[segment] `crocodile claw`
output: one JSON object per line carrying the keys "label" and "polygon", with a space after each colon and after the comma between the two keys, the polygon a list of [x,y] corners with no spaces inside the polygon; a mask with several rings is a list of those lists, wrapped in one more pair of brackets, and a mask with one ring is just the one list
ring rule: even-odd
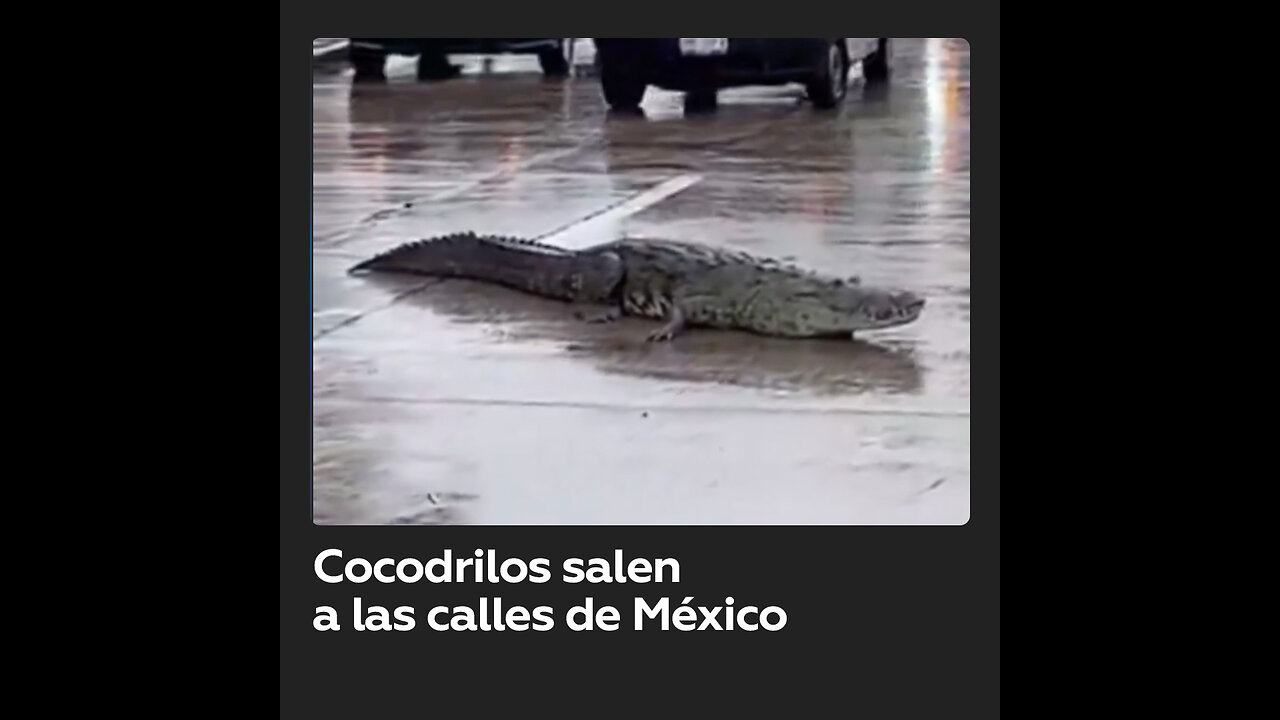
{"label": "crocodile claw", "polygon": [[657,342],[670,341],[685,328],[686,318],[684,311],[680,306],[677,305],[671,308],[668,322],[664,324],[661,328],[651,333],[648,337],[649,342]]}

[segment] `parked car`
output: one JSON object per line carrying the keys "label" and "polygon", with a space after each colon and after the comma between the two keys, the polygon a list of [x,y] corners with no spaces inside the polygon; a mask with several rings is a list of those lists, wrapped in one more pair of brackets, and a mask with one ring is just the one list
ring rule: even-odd
{"label": "parked car", "polygon": [[699,38],[621,39],[593,38],[604,99],[613,109],[624,110],[638,108],[649,85],[685,93],[688,105],[714,105],[718,89],[751,85],[804,84],[808,97],[817,108],[831,109],[843,104],[847,91],[848,74],[854,62],[861,60],[867,83],[886,82],[890,74],[891,38],[770,39],[766,38]]}
{"label": "parked car", "polygon": [[448,78],[458,74],[458,69],[448,63],[447,54],[537,54],[544,76],[561,77],[569,74],[572,39],[561,38],[547,39],[467,39],[445,38],[407,38],[385,39],[350,38],[349,57],[354,68],[356,81],[385,79],[385,62],[388,55],[417,56],[417,77],[423,80]]}

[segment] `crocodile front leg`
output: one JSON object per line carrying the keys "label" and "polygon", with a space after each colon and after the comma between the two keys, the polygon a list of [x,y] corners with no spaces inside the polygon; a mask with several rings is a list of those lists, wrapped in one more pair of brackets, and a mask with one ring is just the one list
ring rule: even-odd
{"label": "crocodile front leg", "polygon": [[666,325],[650,334],[647,339],[651,342],[658,342],[669,341],[685,329],[686,325],[686,315],[679,305],[673,304],[668,314]]}

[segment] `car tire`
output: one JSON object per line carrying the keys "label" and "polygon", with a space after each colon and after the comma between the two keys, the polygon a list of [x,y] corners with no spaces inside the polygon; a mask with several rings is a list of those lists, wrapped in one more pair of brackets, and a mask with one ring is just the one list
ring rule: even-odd
{"label": "car tire", "polygon": [[545,77],[556,78],[567,77],[570,73],[570,67],[567,55],[567,49],[563,40],[554,48],[539,52],[538,57],[541,69]]}
{"label": "car tire", "polygon": [[353,82],[377,82],[386,80],[385,72],[386,52],[379,50],[365,47],[352,43],[349,47],[348,53],[350,62],[354,70]]}
{"label": "car tire", "polygon": [[637,109],[640,105],[647,89],[647,84],[636,74],[626,70],[613,67],[611,63],[602,63],[601,72],[601,85],[605,100],[612,110],[631,111]]}
{"label": "car tire", "polygon": [[426,48],[419,56],[416,65],[416,76],[419,81],[437,81],[451,79],[459,76],[462,71],[461,67],[450,63],[447,55]]}
{"label": "car tire", "polygon": [[718,93],[716,89],[699,88],[695,90],[687,91],[684,96],[684,110],[686,114],[707,113],[713,112],[717,109],[718,101]]}
{"label": "car tire", "polygon": [[840,106],[846,97],[850,63],[842,44],[838,42],[833,42],[826,46],[818,69],[811,80],[806,84],[807,96],[817,109],[832,109]]}
{"label": "car tire", "polygon": [[888,38],[879,38],[878,50],[863,60],[863,72],[864,80],[869,84],[878,84],[886,82],[889,78],[890,72],[890,65],[889,56],[891,51]]}

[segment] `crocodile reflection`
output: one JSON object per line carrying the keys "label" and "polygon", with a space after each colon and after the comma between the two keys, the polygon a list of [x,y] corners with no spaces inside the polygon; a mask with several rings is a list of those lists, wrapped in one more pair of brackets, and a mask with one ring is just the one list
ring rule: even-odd
{"label": "crocodile reflection", "polygon": [[440,314],[456,322],[500,325],[511,340],[550,340],[561,343],[571,356],[590,362],[601,372],[649,379],[734,385],[748,388],[806,392],[826,396],[875,392],[893,394],[920,392],[923,371],[911,347],[897,346],[885,337],[851,340],[804,340],[773,338],[726,330],[691,330],[670,345],[655,345],[644,340],[653,324],[628,317],[615,323],[594,324],[575,319],[572,306],[469,280],[407,280],[400,278],[372,278],[368,281],[386,285],[390,291],[404,293],[401,302]]}

